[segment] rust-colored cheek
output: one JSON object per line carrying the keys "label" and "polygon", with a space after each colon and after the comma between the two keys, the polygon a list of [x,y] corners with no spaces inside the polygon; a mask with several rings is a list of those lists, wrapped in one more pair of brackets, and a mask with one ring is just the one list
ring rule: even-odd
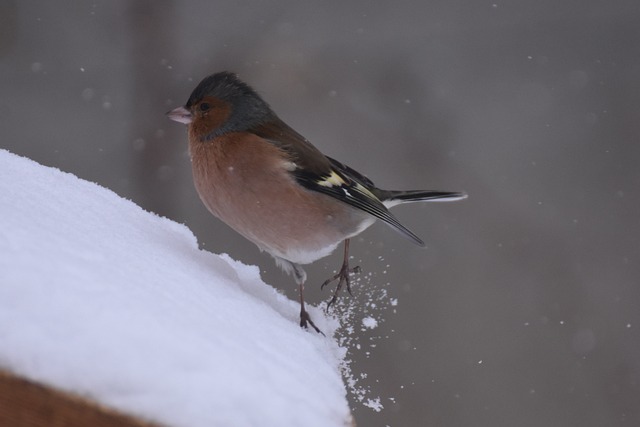
{"label": "rust-colored cheek", "polygon": [[[194,107],[194,119],[189,126],[189,133],[192,138],[198,141],[204,141],[204,138],[213,133],[218,129],[221,128],[228,119],[231,113],[231,106],[227,103],[214,98],[205,97],[199,104]],[[208,111],[204,112],[199,111],[199,106],[202,102],[206,102],[210,105],[210,109]]]}

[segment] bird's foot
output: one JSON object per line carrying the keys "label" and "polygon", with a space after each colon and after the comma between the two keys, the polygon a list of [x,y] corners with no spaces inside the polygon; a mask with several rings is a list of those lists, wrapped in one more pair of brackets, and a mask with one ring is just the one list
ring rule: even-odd
{"label": "bird's foot", "polygon": [[334,281],[338,280],[338,283],[332,297],[327,304],[326,311],[328,312],[330,308],[337,300],[338,295],[343,286],[345,285],[348,292],[352,297],[353,295],[351,290],[350,281],[350,274],[355,273],[360,273],[362,269],[358,266],[349,269],[349,264],[345,260],[339,272],[325,281],[321,286],[321,290],[322,289],[329,284]]}
{"label": "bird's foot", "polygon": [[314,323],[311,319],[307,311],[302,306],[300,314],[300,326],[303,328],[308,329],[309,324],[317,333],[323,334],[321,335],[325,336],[325,335]]}

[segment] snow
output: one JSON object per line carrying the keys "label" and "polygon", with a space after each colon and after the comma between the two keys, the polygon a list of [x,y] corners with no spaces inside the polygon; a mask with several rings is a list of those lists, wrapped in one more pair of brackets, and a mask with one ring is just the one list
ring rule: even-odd
{"label": "snow", "polygon": [[[198,249],[196,237],[184,226],[147,212],[109,190],[0,149],[0,368],[95,399],[105,405],[172,426],[343,426],[349,424],[350,412],[340,371],[344,350],[333,340],[298,327],[298,306],[261,281],[258,268]],[[315,322],[330,338],[337,327],[337,321],[325,317],[321,309],[309,307]]]}
{"label": "snow", "polygon": [[374,399],[367,399],[367,401],[363,404],[366,406],[370,408],[376,412],[381,412],[384,408],[380,400],[380,398],[376,398]]}
{"label": "snow", "polygon": [[369,329],[373,329],[377,327],[378,325],[378,323],[376,319],[370,316],[368,316],[362,319],[362,324],[365,328]]}

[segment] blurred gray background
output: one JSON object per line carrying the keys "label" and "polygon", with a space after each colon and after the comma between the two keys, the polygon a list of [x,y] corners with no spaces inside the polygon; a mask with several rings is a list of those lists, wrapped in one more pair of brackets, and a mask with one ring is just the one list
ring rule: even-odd
{"label": "blurred gray background", "polygon": [[[231,69],[255,87],[287,122],[327,153],[368,175],[381,187],[465,190],[471,195],[465,202],[397,207],[396,215],[427,242],[428,249],[419,249],[383,225],[374,226],[353,242],[352,254],[370,277],[355,288],[356,298],[365,302],[368,287],[387,287],[390,298],[398,298],[397,313],[381,313],[386,322],[359,338],[364,350],[354,352],[354,371],[369,373],[361,383],[386,407],[379,414],[354,401],[354,413],[360,426],[640,426],[640,192],[640,7],[637,0],[496,1],[452,0],[375,2],[369,1],[127,1],[63,2],[5,0],[0,2],[0,147],[98,183],[150,210],[190,226],[205,249],[260,266],[266,281],[294,295],[293,280],[279,272],[270,259],[207,213],[192,187],[184,126],[165,119],[164,112],[184,103],[199,79],[213,72]],[[309,288],[316,288],[340,263],[340,252],[309,267]],[[309,299],[316,304],[328,298],[329,291],[310,291]]]}

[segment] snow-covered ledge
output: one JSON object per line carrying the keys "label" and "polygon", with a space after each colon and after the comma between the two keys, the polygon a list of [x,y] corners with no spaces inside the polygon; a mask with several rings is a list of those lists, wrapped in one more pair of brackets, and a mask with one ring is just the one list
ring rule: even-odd
{"label": "snow-covered ledge", "polygon": [[[352,422],[339,366],[343,352],[334,340],[301,329],[298,325],[298,306],[261,281],[258,269],[199,249],[195,236],[184,226],[147,212],[109,190],[0,149],[0,369],[19,376],[94,400],[105,406],[167,426],[347,426]],[[317,309],[311,308],[314,319],[330,338],[337,325]]]}

